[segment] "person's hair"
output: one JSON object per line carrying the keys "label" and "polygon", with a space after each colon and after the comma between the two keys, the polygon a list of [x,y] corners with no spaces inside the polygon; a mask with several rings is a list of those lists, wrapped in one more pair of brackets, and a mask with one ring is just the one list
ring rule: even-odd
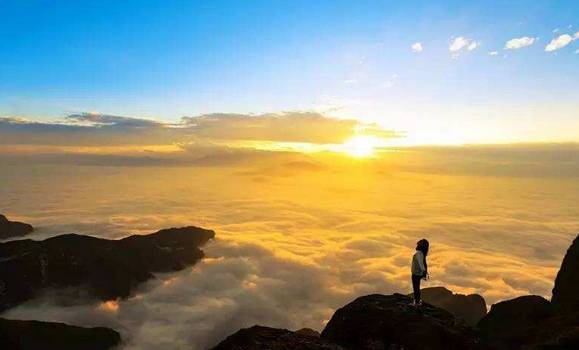
{"label": "person's hair", "polygon": [[425,257],[427,256],[429,248],[429,244],[428,240],[424,239],[422,239],[417,242],[416,249],[417,251],[421,251]]}

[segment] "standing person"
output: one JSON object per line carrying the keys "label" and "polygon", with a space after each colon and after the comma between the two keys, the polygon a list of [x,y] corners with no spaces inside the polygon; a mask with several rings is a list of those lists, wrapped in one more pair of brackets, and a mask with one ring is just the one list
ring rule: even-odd
{"label": "standing person", "polygon": [[413,305],[417,306],[422,304],[420,288],[421,279],[427,280],[428,274],[426,258],[428,253],[429,247],[429,243],[427,239],[422,239],[417,242],[416,251],[412,259],[411,269],[412,277],[413,294],[414,298]]}

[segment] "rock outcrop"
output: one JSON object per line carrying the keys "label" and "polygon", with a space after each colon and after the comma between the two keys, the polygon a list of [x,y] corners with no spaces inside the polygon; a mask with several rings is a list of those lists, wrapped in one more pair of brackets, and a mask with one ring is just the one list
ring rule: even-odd
{"label": "rock outcrop", "polygon": [[242,329],[227,338],[211,350],[344,350],[343,348],[335,344],[330,343],[313,334],[305,334],[302,332],[293,332],[288,330],[265,327],[257,325],[249,328]]}
{"label": "rock outcrop", "polygon": [[111,329],[102,327],[88,328],[67,325],[62,323],[58,323],[34,321],[10,320],[0,318],[0,349],[13,350],[44,350],[48,349],[63,350],[102,350],[109,349],[119,344],[121,340],[119,333]]}
{"label": "rock outcrop", "polygon": [[420,309],[411,305],[411,298],[400,294],[388,295],[380,295],[376,294],[361,297],[336,311],[322,333],[322,339],[335,343],[347,349],[358,350],[395,349],[415,350],[462,349],[480,349],[480,344],[473,330],[464,321],[458,320],[449,312],[425,303]]}
{"label": "rock outcrop", "polygon": [[164,229],[150,235],[136,235],[118,240],[110,240],[75,234],[66,234],[41,241],[27,240],[12,241],[0,244],[0,311],[7,309],[34,297],[35,293],[43,288],[84,287],[88,294],[101,300],[108,300],[128,297],[133,289],[139,284],[153,277],[153,272],[166,272],[180,270],[199,261],[204,255],[199,247],[215,236],[213,231],[195,227]]}
{"label": "rock outcrop", "polygon": [[552,303],[558,312],[567,313],[579,313],[579,236],[577,236],[568,250],[564,258],[556,278],[552,294]]}
{"label": "rock outcrop", "polygon": [[430,288],[425,288],[421,290],[423,300],[428,303],[446,310],[450,312],[456,317],[461,318],[467,322],[470,326],[475,326],[481,318],[485,316],[487,312],[486,303],[483,297],[477,294],[464,295],[462,294],[456,294],[449,290],[443,287],[432,287]]}
{"label": "rock outcrop", "polygon": [[34,228],[30,225],[25,223],[14,221],[9,221],[4,215],[0,214],[0,239],[7,239],[11,238],[24,236],[32,232],[33,232]]}
{"label": "rock outcrop", "polygon": [[492,343],[497,349],[518,349],[527,344],[536,343],[540,332],[536,331],[553,313],[552,307],[550,302],[542,297],[530,295],[532,296],[524,296],[492,305],[490,312],[479,322],[478,327],[481,333],[487,342]]}
{"label": "rock outcrop", "polygon": [[579,235],[574,241],[565,256],[560,270],[556,279],[551,302],[539,296],[525,296],[497,303],[491,307],[490,312],[478,322],[478,330],[485,341],[495,349],[504,350],[534,349],[539,350],[554,350],[579,349]]}

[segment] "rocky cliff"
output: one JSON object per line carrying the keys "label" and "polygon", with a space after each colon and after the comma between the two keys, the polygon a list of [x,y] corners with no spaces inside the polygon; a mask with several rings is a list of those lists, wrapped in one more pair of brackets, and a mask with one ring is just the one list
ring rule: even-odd
{"label": "rocky cliff", "polygon": [[492,306],[490,311],[478,324],[478,330],[481,335],[493,348],[502,350],[535,349],[553,350],[560,349],[579,349],[579,235],[571,245],[566,254],[556,278],[551,302],[539,296],[525,296],[501,302]]}
{"label": "rocky cliff", "polygon": [[478,349],[478,340],[474,331],[464,322],[455,318],[452,314],[445,310],[426,303],[421,307],[417,308],[411,305],[411,298],[400,294],[388,295],[380,295],[376,294],[358,298],[335,312],[322,333],[322,338],[342,346],[348,349],[369,350],[386,349],[427,350],[444,349]]}
{"label": "rocky cliff", "polygon": [[553,290],[552,303],[558,312],[569,313],[579,313],[579,235],[569,248],[563,260],[562,264],[555,280],[555,284]]}

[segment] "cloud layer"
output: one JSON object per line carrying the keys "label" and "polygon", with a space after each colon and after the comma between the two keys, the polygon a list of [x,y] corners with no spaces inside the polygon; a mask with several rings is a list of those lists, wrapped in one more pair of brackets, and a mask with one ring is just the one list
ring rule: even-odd
{"label": "cloud layer", "polygon": [[340,143],[362,130],[373,134],[380,132],[382,137],[396,137],[396,132],[381,129],[373,124],[366,124],[354,119],[339,119],[312,112],[285,112],[256,115],[219,113],[190,117],[183,117],[179,123],[162,122],[139,118],[87,113],[69,115],[65,120],[53,122],[35,122],[20,118],[0,117],[0,145],[17,144],[29,144],[83,146],[92,145],[169,144],[199,139],[220,140],[237,140],[298,142],[318,144],[333,143]]}
{"label": "cloud layer", "polygon": [[[206,349],[237,329],[257,324],[293,329],[308,327],[320,330],[336,309],[357,296],[370,293],[410,292],[409,263],[416,240],[427,236],[432,242],[430,286],[443,285],[457,292],[482,294],[490,303],[526,294],[548,296],[563,255],[579,225],[579,146],[575,144],[532,144],[483,146],[380,148],[374,158],[362,160],[327,151],[314,152],[258,147],[262,143],[304,143],[337,142],[360,132],[367,136],[394,137],[398,134],[376,126],[309,113],[283,114],[257,116],[216,114],[185,118],[177,123],[152,122],[144,119],[92,114],[74,115],[58,123],[36,123],[16,118],[0,119],[0,140],[5,143],[0,148],[0,212],[38,228],[30,238],[40,239],[71,231],[115,239],[133,233],[149,233],[161,228],[193,224],[216,230],[218,239],[205,248],[208,258],[199,265],[178,273],[160,275],[127,300],[100,303],[86,300],[73,291],[48,292],[38,299],[8,311],[3,317],[50,320],[88,326],[105,325],[122,331],[126,349]],[[59,135],[69,135],[68,139],[56,140]]]}

